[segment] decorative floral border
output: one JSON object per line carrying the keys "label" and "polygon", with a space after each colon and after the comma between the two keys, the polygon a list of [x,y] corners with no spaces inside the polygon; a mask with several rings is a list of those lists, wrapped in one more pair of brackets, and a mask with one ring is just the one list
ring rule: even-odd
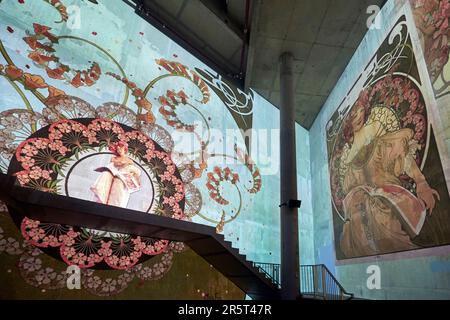
{"label": "decorative floral border", "polygon": [[[21,167],[14,172],[22,186],[34,188],[45,192],[62,193],[57,187],[57,183],[67,162],[72,158],[78,158],[80,153],[88,149],[97,148],[106,148],[110,143],[121,141],[128,145],[130,154],[140,159],[147,169],[153,171],[159,185],[160,197],[157,201],[156,214],[167,216],[177,219],[187,219],[183,212],[185,195],[183,182],[179,173],[169,154],[142,132],[133,130],[108,119],[81,119],[77,120],[60,120],[38,131],[35,136],[24,141],[17,147],[15,157],[11,163],[11,167]],[[21,224],[21,231],[26,240],[35,246],[42,248],[52,248],[58,247],[61,258],[69,265],[74,264],[83,268],[90,268],[98,265],[103,262],[108,266],[115,269],[126,269],[135,265],[147,256],[156,255],[162,253],[169,243],[168,241],[122,235],[108,237],[104,237],[86,229],[54,224],[44,223],[24,217]]]}

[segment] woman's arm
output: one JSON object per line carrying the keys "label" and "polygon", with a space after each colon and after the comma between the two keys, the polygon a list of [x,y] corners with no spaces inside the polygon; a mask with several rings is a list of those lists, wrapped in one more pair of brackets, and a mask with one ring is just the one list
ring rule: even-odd
{"label": "woman's arm", "polygon": [[423,203],[425,207],[429,210],[430,216],[436,204],[435,196],[439,202],[440,201],[440,197],[438,192],[430,187],[425,177],[420,170],[414,158],[409,154],[405,159],[405,173],[415,181],[416,185],[416,192],[418,197]]}

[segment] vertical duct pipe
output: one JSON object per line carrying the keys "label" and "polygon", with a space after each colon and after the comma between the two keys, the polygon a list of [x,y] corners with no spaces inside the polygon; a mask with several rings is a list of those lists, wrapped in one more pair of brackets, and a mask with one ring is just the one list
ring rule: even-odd
{"label": "vertical duct pipe", "polygon": [[299,247],[298,224],[298,208],[294,208],[287,205],[288,201],[297,199],[297,181],[296,158],[295,121],[295,95],[293,71],[294,58],[292,53],[286,52],[280,56],[280,95],[281,99],[280,112],[280,160],[281,182],[281,203],[286,205],[281,205],[281,299],[294,300],[300,295],[299,288]]}

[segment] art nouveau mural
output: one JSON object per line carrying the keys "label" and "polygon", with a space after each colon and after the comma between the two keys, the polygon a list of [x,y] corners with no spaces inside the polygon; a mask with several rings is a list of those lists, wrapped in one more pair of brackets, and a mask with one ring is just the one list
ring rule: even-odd
{"label": "art nouveau mural", "polygon": [[450,127],[449,123],[450,115],[450,108],[448,108],[450,101],[450,65],[449,60],[450,50],[450,30],[449,26],[450,10],[450,2],[446,0],[420,1],[415,0],[410,1],[416,28],[423,53],[429,76],[433,89],[437,107],[434,112],[435,132],[438,137],[438,143],[441,143],[441,152],[447,155],[443,159],[443,164],[447,179],[447,184],[450,184]]}
{"label": "art nouveau mural", "polygon": [[[239,132],[232,140],[223,138],[226,130],[250,130],[254,122],[263,119],[253,112],[255,100],[263,104],[258,107],[274,112],[273,107],[251,93],[245,93],[231,85],[134,14],[133,9],[120,0],[91,2],[70,0],[52,1],[38,0],[34,1],[0,1],[0,168],[3,173],[15,175],[22,186],[82,199],[210,225],[237,242],[242,230],[230,226],[233,222],[242,223],[251,212],[267,210],[255,200],[267,193],[260,168],[250,155],[250,145]],[[187,254],[183,244],[148,238],[36,221],[3,206],[0,227],[0,254],[10,263],[9,272],[16,272],[15,263],[21,276],[31,286],[45,290],[65,287],[65,265],[76,265],[83,269],[84,289],[98,296],[113,295],[125,291],[131,282],[162,279],[169,271],[174,260]],[[240,297],[241,292],[210,268],[206,278],[215,280],[218,288],[226,287],[230,297]],[[265,248],[273,252],[278,250],[276,241]],[[276,226],[270,223],[265,227],[269,233]],[[5,258],[6,254],[17,256],[17,261]]]}
{"label": "art nouveau mural", "polygon": [[423,60],[418,60],[411,33],[412,23],[402,14],[373,58],[363,70],[359,78],[330,119],[327,126],[327,139],[336,254],[338,260],[376,255],[442,245],[450,243],[450,214],[448,210],[450,203],[439,147],[436,141],[434,117],[436,105],[428,85]]}
{"label": "art nouveau mural", "polygon": [[449,41],[450,31],[449,27],[450,7],[450,3],[446,0],[432,0],[428,1],[420,0],[411,0],[410,2],[413,10],[414,18],[424,52],[425,59],[436,96],[438,98],[448,94],[450,82],[449,73]]}

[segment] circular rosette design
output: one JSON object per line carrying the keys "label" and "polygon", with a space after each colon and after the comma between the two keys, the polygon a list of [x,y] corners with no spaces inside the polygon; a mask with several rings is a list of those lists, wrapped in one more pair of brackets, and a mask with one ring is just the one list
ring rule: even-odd
{"label": "circular rosette design", "polygon": [[98,117],[103,118],[108,118],[116,122],[124,124],[133,127],[137,127],[138,123],[137,122],[137,116],[135,112],[126,106],[118,103],[113,102],[109,102],[97,107],[97,111]]}
{"label": "circular rosette design", "polygon": [[[97,119],[84,118],[71,120],[61,120],[41,129],[19,145],[9,167],[9,173],[17,176],[19,183],[23,186],[76,198],[129,208],[150,214],[156,214],[178,219],[187,219],[184,211],[186,206],[189,216],[198,211],[202,201],[192,199],[196,193],[192,191],[192,187],[188,187],[188,197],[185,201],[185,187],[180,172],[168,153],[155,141],[142,132],[108,119]],[[161,240],[97,230],[41,222],[27,218],[11,209],[16,224],[20,225],[23,236],[31,244],[71,265],[76,265],[83,268],[127,269],[153,256],[163,253],[169,245],[169,241]],[[96,192],[105,169],[109,170],[119,156],[115,148],[119,145],[125,147],[127,166],[131,166],[132,172],[139,172],[138,180],[127,171],[106,175],[120,178],[123,186],[118,189],[121,197],[126,193],[126,201],[119,204],[109,201],[113,190],[110,183],[108,202],[101,202]],[[133,189],[128,186],[131,180]]]}
{"label": "circular rosette design", "polygon": [[170,153],[172,152],[174,146],[174,142],[170,134],[162,127],[156,124],[152,124],[144,123],[140,125],[140,131],[144,133],[151,139],[163,148],[164,151]]}
{"label": "circular rosette design", "polygon": [[49,99],[46,104],[46,106],[43,110],[43,114],[49,123],[65,119],[80,118],[93,118],[97,117],[97,112],[94,107],[87,102],[77,97],[64,95],[60,95]]}
{"label": "circular rosette design", "polygon": [[37,126],[42,127],[48,125],[47,120],[40,114],[24,109],[10,109],[0,113],[0,169],[6,173],[9,162],[12,158],[20,142],[21,142],[32,134],[33,126]]}
{"label": "circular rosette design", "polygon": [[54,268],[45,266],[45,262],[41,258],[42,251],[36,248],[30,246],[26,246],[25,251],[20,257],[18,264],[19,271],[23,279],[31,286],[44,290],[48,289],[50,290],[66,288],[67,275],[66,270],[55,270]]}
{"label": "circular rosette design", "polygon": [[186,217],[191,218],[198,214],[200,212],[202,204],[202,199],[201,192],[193,184],[189,183],[190,184],[185,185],[185,209],[184,213]]}
{"label": "circular rosette design", "polygon": [[[412,133],[408,148],[420,169],[424,162],[429,141],[429,125],[423,96],[420,90],[414,82],[404,76],[394,76],[389,74],[363,90],[354,104],[340,122],[335,125],[338,126],[333,149],[330,158],[330,178],[333,204],[343,220],[343,201],[346,195],[344,188],[344,182],[349,164],[342,160],[347,157],[354,138],[354,127],[359,125],[361,128],[378,126],[377,135],[381,132],[385,134],[396,132],[403,129],[410,129]],[[365,153],[359,153],[351,165],[362,168],[366,163],[368,158],[374,151],[374,142],[365,148]],[[400,175],[400,179],[404,188],[415,192],[414,182],[408,175]],[[360,124],[354,124],[355,120],[352,121],[351,114],[363,113],[363,117]]]}

